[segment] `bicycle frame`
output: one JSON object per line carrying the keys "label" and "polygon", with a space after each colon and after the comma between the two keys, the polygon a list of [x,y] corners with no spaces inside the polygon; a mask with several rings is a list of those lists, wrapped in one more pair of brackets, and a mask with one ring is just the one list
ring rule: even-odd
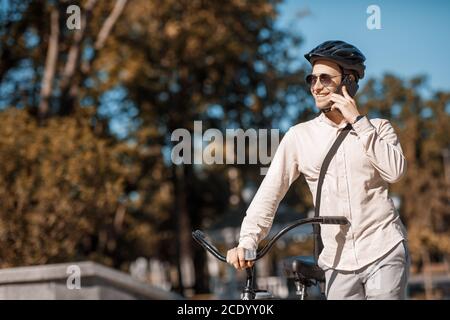
{"label": "bicycle frame", "polygon": [[[289,231],[301,225],[308,224],[330,224],[345,225],[350,222],[344,216],[320,216],[316,217],[303,219],[298,220],[287,226],[274,235],[264,247],[257,251],[255,259],[252,261],[257,261],[267,254],[271,248],[272,248],[276,241]],[[247,274],[246,283],[241,296],[241,300],[252,300],[256,298],[257,292],[262,292],[254,288],[254,270],[255,264],[251,267],[246,269]],[[204,233],[199,230],[197,230],[192,233],[194,240],[202,246],[206,250],[211,253],[214,257],[223,262],[226,262],[226,257],[222,254],[210,243],[206,241]],[[303,293],[302,297],[304,297]]]}

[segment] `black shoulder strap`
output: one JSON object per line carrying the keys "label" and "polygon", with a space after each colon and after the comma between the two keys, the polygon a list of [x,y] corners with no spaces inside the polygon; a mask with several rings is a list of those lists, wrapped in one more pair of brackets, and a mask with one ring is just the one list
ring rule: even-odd
{"label": "black shoulder strap", "polygon": [[[323,161],[320,172],[319,177],[316,194],[315,205],[315,217],[318,217],[320,214],[320,210],[321,196],[322,186],[326,172],[332,159],[342,142],[353,127],[349,123],[341,132],[330,149]],[[314,249],[314,256],[316,263],[321,252],[323,248],[323,244],[320,235],[320,224],[313,224]]]}

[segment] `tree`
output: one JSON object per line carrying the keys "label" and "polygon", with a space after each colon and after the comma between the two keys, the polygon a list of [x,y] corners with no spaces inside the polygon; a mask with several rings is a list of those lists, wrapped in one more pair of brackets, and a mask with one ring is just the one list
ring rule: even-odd
{"label": "tree", "polygon": [[[299,39],[283,31],[277,30],[274,25],[277,1],[258,1],[250,3],[239,1],[231,1],[224,3],[197,1],[182,2],[178,1],[134,1],[125,9],[123,18],[119,22],[111,44],[116,50],[109,51],[97,61],[107,67],[106,72],[114,78],[119,78],[138,111],[141,122],[140,130],[145,130],[148,144],[158,144],[162,148],[173,147],[174,143],[170,141],[171,133],[178,128],[185,128],[192,131],[194,120],[202,120],[204,128],[215,127],[221,129],[237,126],[244,128],[267,128],[284,117],[287,106],[303,99],[305,92],[302,86],[303,70],[291,68],[292,58],[289,48],[300,43]],[[192,165],[176,166],[171,164],[170,177],[174,194],[173,221],[178,226],[174,233],[177,245],[174,251],[179,252],[178,267],[180,276],[182,261],[189,266],[193,256],[197,279],[204,279],[204,254],[198,246],[192,247],[191,232],[194,226],[201,227],[205,216],[203,207],[209,194],[200,194],[209,188],[195,187],[203,184],[210,185],[207,178],[200,179],[201,174],[211,178],[222,171],[222,181],[226,182],[225,170],[219,166],[214,170],[195,169]],[[206,284],[197,283],[196,292],[207,291]],[[216,203],[227,201],[227,193],[222,193]],[[224,210],[216,208],[215,215]],[[183,283],[181,275],[178,282]]]}
{"label": "tree", "polygon": [[[47,2],[32,1],[14,5],[20,12],[19,18],[7,27],[12,31],[20,24],[25,31],[17,33],[14,41],[27,44],[17,48],[17,59],[4,64],[2,107],[11,106],[28,111],[18,113],[31,129],[23,131],[25,136],[35,131],[46,135],[45,142],[60,141],[49,133],[75,116],[86,124],[77,123],[80,131],[91,129],[89,136],[94,146],[108,140],[113,154],[99,152],[97,162],[108,161],[109,157],[119,157],[118,150],[130,144],[133,150],[122,164],[126,173],[121,173],[122,189],[113,195],[124,200],[117,212],[117,220],[130,219],[135,222],[122,226],[123,235],[113,237],[119,245],[115,251],[100,251],[98,258],[122,267],[139,254],[147,256],[157,255],[178,263],[180,291],[183,283],[180,261],[195,258],[197,280],[204,279],[204,252],[192,246],[190,231],[227,210],[229,190],[226,166],[200,167],[198,171],[189,165],[175,166],[164,158],[164,151],[174,146],[169,135],[177,128],[192,128],[193,120],[203,120],[205,130],[213,126],[222,129],[232,126],[267,128],[284,117],[286,108],[305,98],[302,86],[303,71],[290,65],[293,59],[290,48],[299,44],[299,39],[275,28],[274,23],[277,1],[259,1],[252,4],[234,0],[223,4],[200,1],[132,1],[100,2],[89,0],[80,2],[82,17],[81,29],[70,31],[65,26],[67,1]],[[129,117],[133,124],[120,140],[111,133],[109,125],[123,115]],[[43,247],[41,261],[49,261],[59,256],[71,259],[90,250],[73,250],[67,255],[52,254]],[[35,201],[40,206],[55,206],[53,198],[43,197]],[[109,97],[119,95],[119,111],[112,110]],[[88,185],[89,179],[98,180],[94,171],[76,181]],[[79,229],[79,236],[97,232],[102,226],[96,223],[90,231]],[[26,169],[13,166],[11,182]],[[207,290],[207,282],[197,281],[195,289],[199,292]],[[52,161],[55,167],[66,167],[68,158]],[[33,181],[39,180],[39,166],[28,174]],[[39,156],[46,158],[56,157],[56,150]],[[85,114],[86,105],[95,107],[91,113]],[[62,183],[63,176],[56,176],[54,184]],[[30,163],[40,163],[40,158],[29,158]],[[15,158],[8,159],[4,153],[5,166]],[[29,204],[24,211],[32,210],[34,204]],[[210,114],[215,107],[220,116]],[[19,264],[19,260],[9,260],[9,264]],[[12,88],[26,84],[21,91]],[[32,121],[33,117],[41,120],[38,125]],[[43,141],[40,146],[46,151],[48,147]],[[65,139],[78,139],[73,134]],[[116,200],[110,199],[111,205],[117,204]],[[9,36],[3,32],[5,43]],[[31,75],[26,80],[22,74]],[[307,111],[300,109],[296,115]],[[45,211],[38,211],[41,218]],[[247,173],[248,166],[241,169]],[[61,225],[62,230],[70,225]],[[69,197],[66,201],[77,201]]]}
{"label": "tree", "polygon": [[[0,213],[0,234],[3,245],[0,251],[1,267],[71,261],[88,258],[119,267],[125,258],[117,253],[124,244],[120,240],[123,234],[133,222],[129,216],[123,214],[128,202],[123,193],[123,187],[126,181],[136,170],[134,165],[125,165],[132,157],[135,150],[123,144],[117,144],[111,139],[96,137],[89,123],[92,111],[87,109],[71,118],[51,118],[46,126],[39,126],[38,122],[24,110],[10,109],[0,113],[2,122],[0,142],[0,173],[2,177],[0,185],[0,198],[2,202],[2,209]],[[127,237],[132,238],[132,233],[128,232]]]}

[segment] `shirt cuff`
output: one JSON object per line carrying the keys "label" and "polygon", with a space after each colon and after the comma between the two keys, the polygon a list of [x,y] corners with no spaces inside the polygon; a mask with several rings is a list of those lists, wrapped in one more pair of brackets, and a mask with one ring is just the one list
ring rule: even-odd
{"label": "shirt cuff", "polygon": [[247,238],[240,239],[238,247],[241,247],[250,250],[255,250],[257,249],[257,245],[255,243],[253,239],[246,237]]}
{"label": "shirt cuff", "polygon": [[363,135],[373,130],[376,130],[376,128],[374,127],[366,116],[364,116],[353,124],[352,126],[355,131],[358,135]]}

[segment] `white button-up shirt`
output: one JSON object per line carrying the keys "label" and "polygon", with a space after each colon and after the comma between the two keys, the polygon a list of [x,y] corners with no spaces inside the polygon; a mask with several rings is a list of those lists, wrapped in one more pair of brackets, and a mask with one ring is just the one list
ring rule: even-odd
{"label": "white button-up shirt", "polygon": [[[389,121],[382,119],[369,119],[365,116],[356,122],[331,161],[323,183],[320,210],[321,216],[345,216],[350,222],[348,226],[330,225],[321,225],[321,235],[324,246],[317,263],[323,268],[331,268],[350,271],[357,270],[380,258],[401,241],[406,239],[406,231],[392,200],[388,194],[388,184],[398,181],[406,172],[406,161],[398,137]],[[260,241],[269,233],[277,207],[292,183],[303,173],[315,201],[317,185],[322,162],[340,132],[348,123],[344,119],[338,126],[322,113],[312,120],[292,126],[283,138],[275,154],[265,177],[253,199],[247,211],[241,227],[239,246],[255,251]]]}

